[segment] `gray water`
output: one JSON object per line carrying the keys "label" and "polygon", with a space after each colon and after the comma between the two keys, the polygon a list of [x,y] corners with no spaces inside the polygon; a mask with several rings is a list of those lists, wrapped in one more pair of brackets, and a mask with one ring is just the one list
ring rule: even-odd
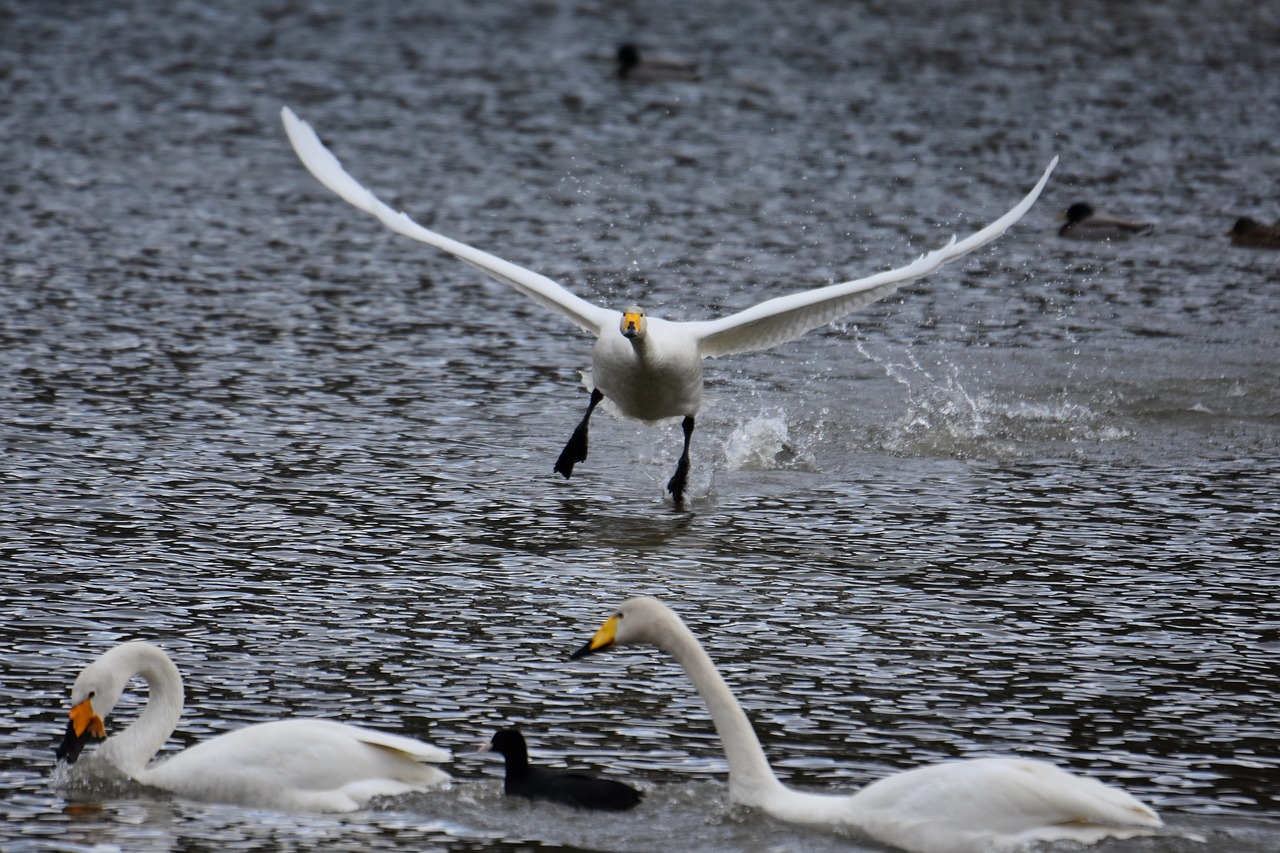
{"label": "gray water", "polygon": [[[560,849],[746,851],[879,849],[729,807],[724,759],[706,713],[679,669],[654,649],[567,660],[621,599],[656,593],[679,610],[724,670],[785,782],[818,791],[850,789],[925,761],[999,754],[1042,758],[1127,788],[1207,845],[1176,838],[1103,844],[1114,851],[1280,850],[1280,610],[1275,556],[1280,518],[1279,254],[1231,248],[1223,235],[1238,215],[1277,219],[1280,6],[1254,3],[571,3],[177,3],[0,2],[0,230],[0,584],[0,850],[13,851]],[[358,178],[429,226],[549,275],[592,300],[683,318],[707,318],[779,294],[892,267],[998,216],[1024,194],[1054,153],[1063,160],[1037,207],[997,244],[832,327],[777,350],[708,363],[712,405],[698,421],[689,507],[678,512],[661,495],[679,450],[679,432],[596,416],[590,458],[567,483],[550,470],[587,400],[577,381],[591,345],[567,323],[439,253],[388,233],[316,184],[295,160],[278,122],[283,103],[312,123]],[[113,644],[136,637],[160,642],[186,675],[188,707],[168,749],[286,714],[326,716],[416,736],[455,751],[453,790],[387,800],[348,816],[290,815],[184,801],[138,787],[77,784],[52,762],[75,673]],[[498,725],[524,726],[538,761],[625,777],[648,792],[639,811],[605,817],[503,800],[499,764],[471,753]],[[1061,242],[1053,215],[1080,200],[1157,223],[1149,240],[1116,245]],[[629,86],[611,78],[611,51],[624,38],[699,60],[703,82]],[[107,725],[118,728],[140,705],[142,689]]]}

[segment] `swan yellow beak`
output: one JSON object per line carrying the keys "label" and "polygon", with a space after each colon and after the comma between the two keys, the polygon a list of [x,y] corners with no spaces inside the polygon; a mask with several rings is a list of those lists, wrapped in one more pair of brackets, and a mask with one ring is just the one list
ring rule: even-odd
{"label": "swan yellow beak", "polygon": [[614,643],[618,619],[616,615],[608,618],[590,641],[571,655],[571,659],[577,659],[609,647]]}
{"label": "swan yellow beak", "polygon": [[634,338],[640,335],[643,329],[643,313],[635,311],[628,311],[623,314],[623,319],[621,325],[621,330],[623,335],[628,338]]}
{"label": "swan yellow beak", "polygon": [[81,736],[88,730],[91,735],[98,738],[105,738],[105,727],[100,717],[94,712],[90,699],[86,699],[70,711],[71,724],[77,736]]}
{"label": "swan yellow beak", "polygon": [[85,744],[91,736],[100,739],[105,737],[105,728],[102,720],[92,709],[91,699],[87,698],[70,710],[70,718],[63,741],[55,753],[58,760],[67,759],[69,763],[75,763]]}

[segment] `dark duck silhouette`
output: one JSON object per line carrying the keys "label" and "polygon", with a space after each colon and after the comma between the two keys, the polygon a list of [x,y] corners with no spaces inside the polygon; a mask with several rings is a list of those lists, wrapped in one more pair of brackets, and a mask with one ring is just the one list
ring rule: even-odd
{"label": "dark duck silhouette", "polygon": [[534,800],[546,800],[589,810],[622,811],[631,809],[640,803],[644,793],[621,782],[596,777],[580,772],[531,766],[529,762],[526,741],[519,729],[509,728],[498,731],[480,751],[498,753],[504,757],[505,765],[504,793],[509,796],[519,796]]}
{"label": "dark duck silhouette", "polygon": [[1228,235],[1231,239],[1231,246],[1261,249],[1280,249],[1280,221],[1270,226],[1248,217],[1242,217],[1236,221]]}
{"label": "dark duck silhouette", "polygon": [[652,82],[675,81],[693,82],[703,79],[696,63],[676,57],[666,56],[642,56],[639,48],[635,44],[627,43],[619,46],[617,50],[617,76],[621,79],[642,82]]}
{"label": "dark duck silhouette", "polygon": [[1070,206],[1061,217],[1065,222],[1059,230],[1059,236],[1070,239],[1102,241],[1125,240],[1132,237],[1148,235],[1155,229],[1151,223],[1121,219],[1097,213],[1090,204],[1081,202]]}

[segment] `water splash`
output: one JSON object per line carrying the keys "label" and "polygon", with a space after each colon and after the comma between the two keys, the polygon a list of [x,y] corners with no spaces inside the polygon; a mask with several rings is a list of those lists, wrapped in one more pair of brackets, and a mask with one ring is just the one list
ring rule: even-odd
{"label": "water splash", "polygon": [[907,411],[898,423],[887,428],[882,445],[890,451],[914,455],[942,455],[962,458],[990,456],[1019,456],[1028,444],[1092,441],[1118,441],[1131,436],[1131,431],[1114,423],[1114,419],[1066,398],[1065,393],[1052,400],[1010,399],[969,389],[973,380],[963,378],[962,368],[952,361],[941,362],[933,371],[920,363],[913,352],[907,350],[904,363],[869,352],[861,339],[854,338],[858,353],[881,367],[887,377],[904,387]]}
{"label": "water splash", "polygon": [[780,414],[757,416],[739,425],[730,436],[724,448],[727,467],[732,470],[762,471],[769,470],[816,470],[812,457],[791,438],[786,418]]}

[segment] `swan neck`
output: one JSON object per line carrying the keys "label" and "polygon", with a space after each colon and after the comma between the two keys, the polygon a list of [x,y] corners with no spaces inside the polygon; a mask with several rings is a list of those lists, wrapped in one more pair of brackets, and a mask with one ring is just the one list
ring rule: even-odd
{"label": "swan neck", "polygon": [[142,677],[148,684],[148,696],[146,704],[138,719],[123,731],[107,740],[100,751],[121,771],[133,776],[145,769],[148,762],[163,746],[177,726],[184,704],[184,691],[181,677],[176,667],[164,653],[154,647],[140,646],[127,660],[128,665],[122,668],[121,675],[127,681],[136,675]]}
{"label": "swan neck", "polygon": [[782,787],[771,768],[750,721],[711,659],[693,635],[682,622],[673,620],[667,635],[666,649],[680,664],[693,683],[708,709],[723,745],[729,766],[731,795],[735,801],[752,805],[766,794],[774,792]]}

